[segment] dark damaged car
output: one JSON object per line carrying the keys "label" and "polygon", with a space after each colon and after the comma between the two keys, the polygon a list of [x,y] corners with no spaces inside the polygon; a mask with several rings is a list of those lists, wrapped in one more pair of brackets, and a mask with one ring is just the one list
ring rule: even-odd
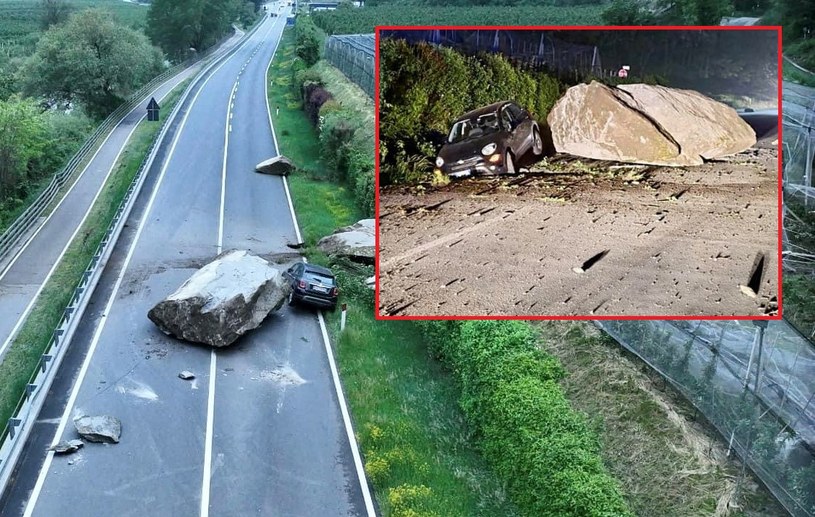
{"label": "dark damaged car", "polygon": [[475,175],[513,174],[517,171],[518,159],[531,151],[536,157],[543,153],[543,143],[539,126],[527,111],[510,101],[502,101],[469,112],[457,119],[453,124],[445,144],[441,148],[435,162],[437,171],[452,177]]}

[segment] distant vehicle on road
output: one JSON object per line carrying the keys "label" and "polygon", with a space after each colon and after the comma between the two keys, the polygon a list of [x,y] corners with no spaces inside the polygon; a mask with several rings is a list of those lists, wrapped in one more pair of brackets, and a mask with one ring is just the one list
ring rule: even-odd
{"label": "distant vehicle on road", "polygon": [[290,284],[291,290],[288,299],[288,304],[293,305],[301,303],[327,308],[331,311],[335,310],[339,292],[333,272],[325,267],[307,263],[297,263],[286,270],[283,274]]}
{"label": "distant vehicle on road", "polygon": [[517,170],[518,159],[530,151],[537,157],[543,153],[543,143],[539,126],[527,111],[510,101],[501,101],[466,113],[454,122],[445,143],[440,150],[435,163],[437,170],[451,177],[461,177],[476,174],[494,175],[499,174],[514,174]]}

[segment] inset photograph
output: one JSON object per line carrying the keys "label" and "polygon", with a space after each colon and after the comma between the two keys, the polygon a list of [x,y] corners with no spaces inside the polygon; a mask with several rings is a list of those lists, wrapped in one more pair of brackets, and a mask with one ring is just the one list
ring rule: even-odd
{"label": "inset photograph", "polygon": [[779,28],[764,27],[724,27],[720,29],[508,28],[394,28],[378,29],[378,222],[377,296],[378,318],[493,317],[595,319],[636,317],[780,319],[780,269]]}

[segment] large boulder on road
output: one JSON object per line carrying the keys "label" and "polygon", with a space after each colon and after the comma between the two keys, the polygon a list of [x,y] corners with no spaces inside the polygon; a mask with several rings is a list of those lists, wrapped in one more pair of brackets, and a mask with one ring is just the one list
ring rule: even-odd
{"label": "large boulder on road", "polygon": [[699,165],[707,159],[718,158],[740,152],[756,144],[756,136],[752,128],[742,120],[734,109],[694,91],[640,84],[629,84],[612,87],[594,81],[569,88],[550,112],[547,119],[552,131],[554,145],[558,152],[595,159],[634,163],[674,166]]}
{"label": "large boulder on road", "polygon": [[373,264],[375,256],[375,234],[374,219],[364,219],[350,226],[338,229],[333,233],[319,240],[317,244],[318,248],[328,255],[346,257],[354,261]]}
{"label": "large boulder on road", "polygon": [[274,175],[287,176],[293,170],[294,166],[289,159],[282,155],[277,156],[264,161],[256,165],[256,171],[261,173]]}
{"label": "large boulder on road", "polygon": [[84,439],[90,442],[101,443],[118,443],[120,439],[122,428],[121,421],[116,417],[104,415],[105,416],[79,416],[74,419],[74,425],[79,435]]}
{"label": "large boulder on road", "polygon": [[284,280],[280,271],[262,258],[243,250],[234,250],[222,254],[195,273],[177,290],[150,310],[148,316],[162,331],[185,340],[220,347],[228,346],[248,331],[258,327],[268,314],[280,308],[288,296],[290,287]]}

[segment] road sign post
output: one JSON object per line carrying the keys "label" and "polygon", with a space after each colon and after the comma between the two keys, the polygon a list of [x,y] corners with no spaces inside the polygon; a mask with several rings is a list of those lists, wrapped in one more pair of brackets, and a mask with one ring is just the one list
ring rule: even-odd
{"label": "road sign post", "polygon": [[347,304],[343,303],[341,307],[341,331],[344,331],[346,323],[347,308]]}
{"label": "road sign post", "polygon": [[160,108],[157,102],[153,96],[147,106],[148,121],[159,121],[160,116],[159,113]]}

